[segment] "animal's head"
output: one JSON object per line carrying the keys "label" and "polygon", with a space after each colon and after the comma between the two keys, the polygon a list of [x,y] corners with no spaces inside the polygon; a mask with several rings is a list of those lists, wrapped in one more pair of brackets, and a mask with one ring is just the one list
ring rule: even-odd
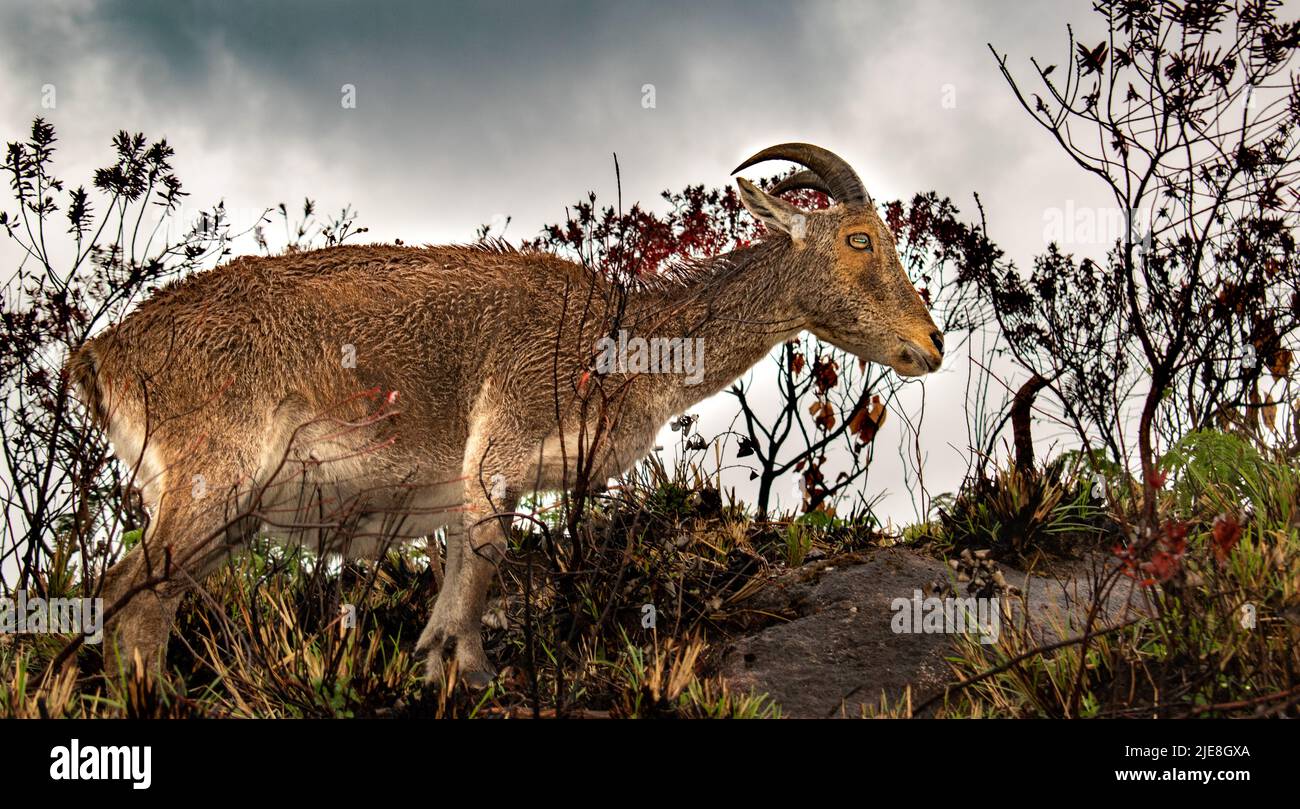
{"label": "animal's head", "polygon": [[[805,167],[766,193],[744,178],[738,178],[741,199],[746,208],[772,232],[790,240],[792,269],[800,274],[800,311],[814,335],[863,359],[891,366],[901,375],[918,376],[938,370],[943,356],[943,337],[901,263],[892,236],[853,169],[837,155],[811,144],[789,143],[762,150],[736,168],[733,174],[762,161],[789,160]],[[836,204],[824,211],[805,211],[780,198],[781,193],[798,189],[812,189],[827,194]]]}

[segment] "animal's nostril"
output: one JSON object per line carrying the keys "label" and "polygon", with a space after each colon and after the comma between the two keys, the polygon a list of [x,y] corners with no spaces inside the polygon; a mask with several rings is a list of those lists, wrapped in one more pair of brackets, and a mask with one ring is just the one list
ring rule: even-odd
{"label": "animal's nostril", "polygon": [[935,347],[942,356],[944,350],[943,335],[937,331],[931,333],[930,338]]}

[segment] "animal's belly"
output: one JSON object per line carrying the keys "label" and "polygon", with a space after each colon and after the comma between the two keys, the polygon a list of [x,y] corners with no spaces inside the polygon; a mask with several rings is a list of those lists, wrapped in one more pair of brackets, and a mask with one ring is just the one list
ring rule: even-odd
{"label": "animal's belly", "polygon": [[[602,485],[627,471],[650,452],[654,444],[655,432],[644,430],[633,431],[624,430],[615,432],[593,443],[588,439],[580,458],[584,465],[588,465],[590,483]],[[583,470],[579,468],[579,442],[587,437],[574,432],[561,437],[556,435],[546,439],[539,454],[539,474],[525,481],[526,486],[534,486],[534,480],[540,480],[540,489],[553,490],[572,485]],[[593,445],[595,452],[595,463],[590,462]]]}
{"label": "animal's belly", "polygon": [[339,553],[349,557],[378,557],[389,548],[424,537],[457,520],[465,508],[465,487],[462,478],[445,475],[420,475],[418,470],[389,469],[380,474],[339,475],[337,467],[325,473],[309,466],[283,476],[266,489],[257,512],[263,534],[281,544],[300,546],[318,552]]}

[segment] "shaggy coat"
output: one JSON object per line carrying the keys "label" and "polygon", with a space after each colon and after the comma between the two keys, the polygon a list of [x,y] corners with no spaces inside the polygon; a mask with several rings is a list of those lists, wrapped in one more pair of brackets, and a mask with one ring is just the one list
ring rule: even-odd
{"label": "shaggy coat", "polygon": [[[940,365],[943,340],[899,260],[889,231],[843,160],[805,144],[785,144],[755,158],[786,157],[811,167],[785,186],[827,190],[840,203],[825,211],[803,211],[741,179],[741,201],[770,231],[766,239],[663,281],[628,288],[551,254],[494,246],[427,247],[343,246],[273,257],[247,257],[170,284],[69,358],[70,378],[142,492],[151,519],[140,544],[107,572],[103,593],[107,605],[123,602],[107,628],[114,649],[154,665],[161,659],[180,594],[258,531],[332,552],[373,556],[390,544],[447,529],[446,577],[418,646],[428,654],[428,676],[440,680],[455,665],[460,680],[480,687],[494,676],[481,645],[480,626],[489,584],[505,547],[504,524],[524,492],[572,487],[581,475],[598,486],[645,455],[665,421],[727,386],[781,343],[806,329],[836,346],[909,375],[929,373]],[[620,331],[643,338],[690,338],[703,349],[701,376],[675,371],[595,370],[600,343]]]}

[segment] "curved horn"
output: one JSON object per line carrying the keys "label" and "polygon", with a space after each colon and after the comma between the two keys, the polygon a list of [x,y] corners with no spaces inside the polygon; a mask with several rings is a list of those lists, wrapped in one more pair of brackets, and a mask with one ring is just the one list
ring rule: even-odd
{"label": "curved horn", "polygon": [[807,143],[786,143],[764,149],[749,158],[733,170],[732,175],[759,162],[778,159],[786,160],[800,164],[811,170],[822,179],[830,190],[832,198],[841,203],[861,203],[867,201],[867,195],[859,177],[843,159],[826,149]]}
{"label": "curved horn", "polygon": [[797,172],[784,179],[767,192],[773,196],[779,196],[787,191],[796,190],[813,190],[824,194],[828,197],[835,197],[822,178],[812,171],[804,169]]}

